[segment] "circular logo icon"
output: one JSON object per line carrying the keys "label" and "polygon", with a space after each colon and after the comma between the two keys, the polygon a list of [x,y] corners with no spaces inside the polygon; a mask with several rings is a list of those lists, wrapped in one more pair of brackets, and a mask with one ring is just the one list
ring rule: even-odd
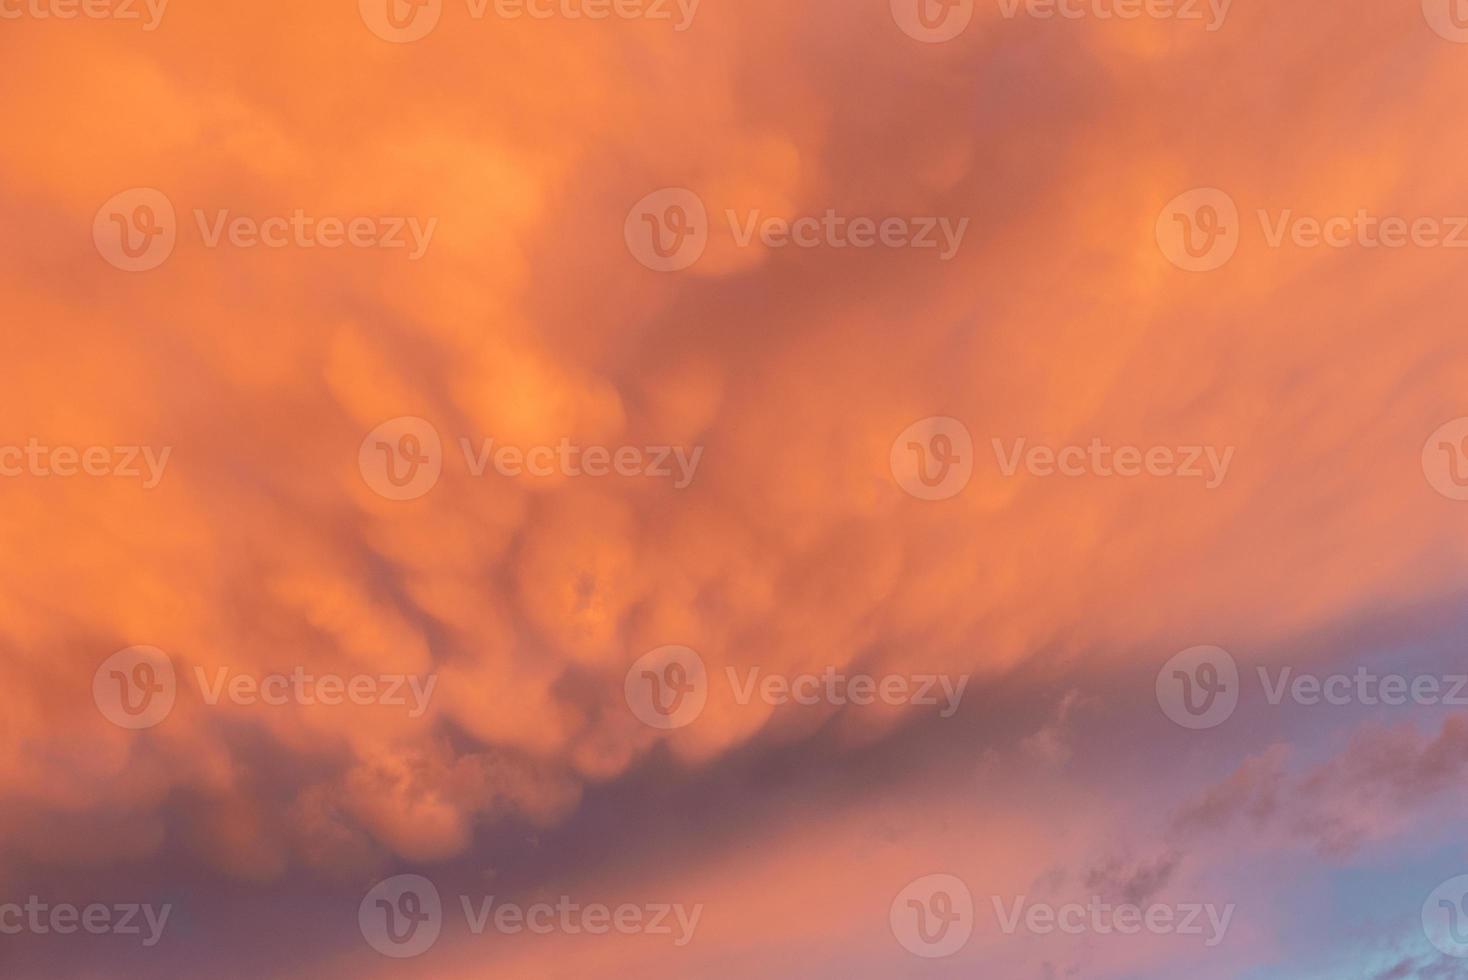
{"label": "circular logo icon", "polygon": [[1454,958],[1468,958],[1468,875],[1459,875],[1438,886],[1429,896],[1422,907],[1421,916],[1424,932],[1431,943],[1441,952]]}
{"label": "circular logo icon", "polygon": [[689,268],[701,258],[708,244],[709,226],[705,205],[696,194],[684,188],[666,188],[654,192],[641,199],[630,211],[624,226],[625,241],[633,256],[647,268],[661,272],[674,272]]}
{"label": "circular logo icon", "polygon": [[970,939],[974,923],[973,898],[963,880],[948,874],[931,874],[913,881],[898,893],[890,908],[890,924],[894,936],[905,949],[917,956],[930,959],[948,957],[960,951]]}
{"label": "circular logo icon", "polygon": [[1431,486],[1444,496],[1457,501],[1468,500],[1468,418],[1460,418],[1447,423],[1434,432],[1423,447],[1422,462],[1424,473]]}
{"label": "circular logo icon", "polygon": [[97,250],[108,263],[126,272],[142,272],[156,268],[165,262],[173,252],[177,237],[176,215],[170,200],[160,191],[152,188],[135,188],[119,192],[103,204],[94,217],[93,238]]}
{"label": "circular logo icon", "polygon": [[443,922],[442,903],[439,893],[431,881],[419,875],[403,874],[387,879],[374,886],[363,899],[359,907],[359,927],[364,938],[378,953],[395,958],[411,958],[422,954],[432,947],[439,937]]}
{"label": "circular logo icon", "polygon": [[671,645],[658,648],[640,657],[627,672],[624,683],[624,695],[629,708],[640,721],[654,728],[668,730],[685,727],[697,719],[706,705],[709,685],[704,663],[696,652],[684,646]]}
{"label": "circular logo icon", "polygon": [[146,729],[158,725],[168,716],[174,706],[177,689],[175,672],[170,659],[162,650],[149,646],[135,646],[114,653],[101,664],[94,675],[92,689],[94,702],[104,717],[120,727],[132,730]]}
{"label": "circular logo icon", "polygon": [[900,487],[915,498],[930,501],[946,500],[960,494],[971,480],[974,464],[974,449],[971,435],[962,421],[947,417],[931,417],[912,424],[897,437],[890,450],[890,465],[893,476]]}
{"label": "circular logo icon", "polygon": [[408,416],[388,421],[374,429],[364,440],[359,449],[359,468],[364,480],[373,491],[389,500],[404,501],[418,498],[429,492],[441,477],[443,459],[441,441],[436,429],[424,419]]}
{"label": "circular logo icon", "polygon": [[442,0],[358,0],[361,18],[369,29],[381,39],[395,43],[410,43],[421,39],[429,34],[438,25],[442,12]]}
{"label": "circular logo icon", "polygon": [[1234,713],[1240,697],[1240,677],[1236,661],[1227,651],[1215,646],[1199,646],[1182,651],[1171,658],[1158,673],[1156,680],[1156,694],[1159,705],[1170,720],[1183,727],[1196,730],[1209,729],[1220,725]]}
{"label": "circular logo icon", "polygon": [[1422,0],[1422,8],[1426,19],[1431,28],[1440,36],[1447,40],[1457,43],[1468,43],[1468,0]]}
{"label": "circular logo icon", "polygon": [[1164,207],[1156,222],[1156,240],[1165,257],[1177,267],[1192,272],[1205,272],[1218,269],[1229,261],[1237,250],[1241,236],[1240,217],[1236,204],[1228,194],[1215,188],[1198,188],[1177,196]]}
{"label": "circular logo icon", "polygon": [[890,0],[892,16],[898,25],[908,36],[925,43],[939,43],[951,40],[966,30],[974,15],[974,0]]}

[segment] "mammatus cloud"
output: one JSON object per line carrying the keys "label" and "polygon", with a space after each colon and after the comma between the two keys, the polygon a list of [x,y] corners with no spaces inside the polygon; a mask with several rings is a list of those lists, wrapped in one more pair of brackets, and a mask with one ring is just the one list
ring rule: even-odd
{"label": "mammatus cloud", "polygon": [[[246,927],[222,945],[240,970],[356,975],[396,966],[362,944],[348,913],[371,885],[401,872],[437,876],[446,894],[593,895],[587,901],[705,903],[696,940],[675,959],[645,936],[518,938],[489,951],[460,925],[405,972],[545,974],[545,962],[644,975],[852,975],[910,965],[887,923],[893,896],[926,874],[958,876],[978,899],[1228,904],[1236,895],[1210,836],[1245,826],[1338,863],[1401,840],[1455,798],[1463,725],[1364,727],[1325,762],[1267,731],[1167,732],[1145,676],[1182,648],[1213,642],[1282,662],[1300,637],[1453,601],[1464,585],[1451,420],[1468,414],[1456,322],[1464,290],[1453,238],[1464,139],[1450,123],[1467,66],[1446,11],[1347,5],[1335,11],[1197,4],[1200,16],[1102,16],[1103,4],[1071,4],[1053,18],[1027,4],[667,4],[670,16],[509,16],[496,4],[270,4],[224,9],[173,0],[128,17],[5,15],[0,157],[0,284],[5,296],[0,452],[0,647],[10,668],[0,740],[0,885],[92,891],[129,874],[166,900],[197,897],[165,972],[193,969],[228,898],[271,895],[310,934],[261,966]],[[979,924],[961,959],[1032,974],[1147,975],[1189,961],[1186,936],[1027,938]],[[667,646],[695,652],[707,690],[687,723],[650,725],[629,702],[629,668]],[[1201,975],[1233,975],[1285,956],[1268,919],[1243,907]],[[95,947],[39,945],[15,959],[16,976],[100,969]],[[653,671],[655,705],[670,710],[689,675]],[[156,720],[130,699],[157,684],[173,698]],[[1382,970],[1441,970],[1417,951]],[[649,849],[654,826],[679,857]]]}

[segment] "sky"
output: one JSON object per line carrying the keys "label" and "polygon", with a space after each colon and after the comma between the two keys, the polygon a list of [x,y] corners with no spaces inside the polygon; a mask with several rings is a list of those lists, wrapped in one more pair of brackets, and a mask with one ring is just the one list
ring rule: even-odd
{"label": "sky", "polygon": [[15,980],[150,978],[899,978],[1365,980],[1468,977],[1468,848],[1460,831],[1468,769],[1468,304],[1468,129],[1454,123],[1468,76],[1468,2],[1286,4],[1239,0],[280,0],[0,0],[0,585],[0,976]]}

